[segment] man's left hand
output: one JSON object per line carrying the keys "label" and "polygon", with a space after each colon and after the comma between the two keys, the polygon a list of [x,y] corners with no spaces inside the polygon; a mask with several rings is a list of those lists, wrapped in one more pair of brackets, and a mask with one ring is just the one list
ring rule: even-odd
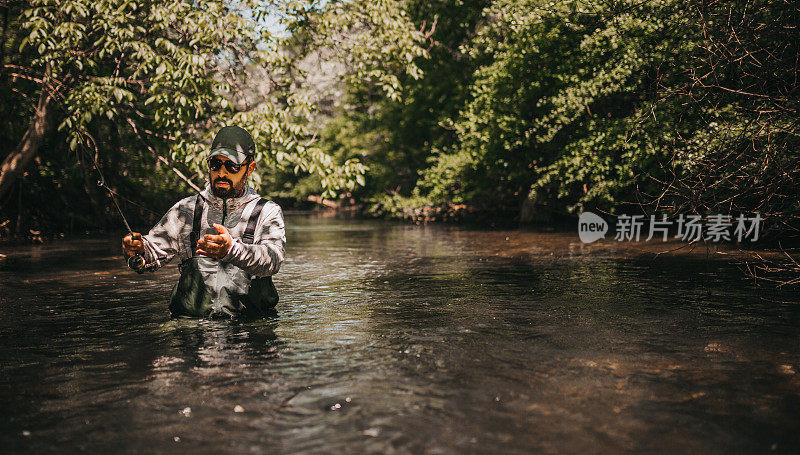
{"label": "man's left hand", "polygon": [[198,241],[197,246],[196,254],[202,255],[218,259],[223,258],[228,252],[232,245],[232,237],[226,228],[222,225],[215,223],[212,226],[219,232],[219,235],[206,234]]}

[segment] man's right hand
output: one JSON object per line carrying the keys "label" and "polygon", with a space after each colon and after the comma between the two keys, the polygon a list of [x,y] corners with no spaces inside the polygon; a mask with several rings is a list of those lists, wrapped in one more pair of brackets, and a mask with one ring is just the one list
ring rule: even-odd
{"label": "man's right hand", "polygon": [[126,256],[132,256],[136,254],[143,255],[145,251],[141,233],[131,233],[123,238],[123,249]]}

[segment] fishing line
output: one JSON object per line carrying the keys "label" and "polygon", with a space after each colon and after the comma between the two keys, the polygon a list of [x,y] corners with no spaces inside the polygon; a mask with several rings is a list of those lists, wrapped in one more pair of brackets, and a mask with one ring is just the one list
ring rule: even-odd
{"label": "fishing line", "polygon": [[[84,143],[84,141],[91,142],[96,151],[96,146],[91,136],[87,137],[82,131],[78,131],[81,139],[77,141],[82,148],[85,154],[91,158],[94,169],[98,172],[99,179],[97,182],[98,186],[107,190],[113,203],[121,217],[126,229],[133,239],[142,240],[141,234],[134,233],[117,200],[117,196],[124,199],[129,202],[134,203],[125,197],[120,196],[107,185],[106,180],[94,156]],[[147,270],[154,267],[155,263],[147,263],[144,257],[137,253],[127,258],[127,265],[132,269],[139,273],[143,273]],[[155,214],[153,210],[145,209]],[[140,204],[133,203],[143,208]]]}

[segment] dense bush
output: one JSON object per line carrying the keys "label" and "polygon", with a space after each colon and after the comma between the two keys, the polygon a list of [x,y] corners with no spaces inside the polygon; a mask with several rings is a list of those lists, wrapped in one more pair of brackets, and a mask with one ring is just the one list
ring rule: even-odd
{"label": "dense bush", "polygon": [[359,86],[350,89],[351,108],[338,113],[335,128],[359,132],[349,137],[348,147],[363,152],[378,172],[370,172],[364,197],[373,213],[413,217],[415,213],[462,214],[542,219],[594,209],[614,213],[762,213],[776,233],[797,228],[798,199],[791,189],[800,170],[797,150],[798,44],[791,36],[798,22],[798,6],[784,1],[735,2],[655,1],[578,1],[496,0],[490,4],[447,1],[429,3],[426,10],[409,8],[418,27],[438,16],[437,26],[430,37],[430,58],[420,63],[425,75],[408,86],[408,97],[399,102],[373,96],[365,99]]}
{"label": "dense bush", "polygon": [[[399,1],[356,1],[319,3],[311,0],[238,1],[213,0],[198,2],[167,0],[140,2],[125,0],[33,0],[3,3],[0,72],[3,96],[0,108],[4,115],[0,139],[5,146],[0,154],[0,226],[9,227],[13,219],[17,231],[44,228],[57,231],[106,228],[112,215],[107,193],[98,195],[94,183],[98,175],[91,165],[95,159],[108,178],[107,183],[121,195],[160,210],[166,204],[204,185],[206,152],[215,132],[224,125],[237,124],[249,130],[256,139],[258,168],[252,182],[260,188],[263,175],[269,183],[276,175],[309,174],[315,177],[321,193],[332,195],[363,183],[364,166],[356,160],[336,160],[318,147],[312,120],[315,107],[296,86],[302,71],[295,65],[302,56],[290,48],[295,36],[302,34],[313,47],[337,49],[346,66],[339,79],[375,89],[392,100],[400,89],[398,77],[418,75],[414,59],[425,52],[418,46],[421,37],[406,17]],[[340,36],[348,36],[348,49],[338,49]]]}
{"label": "dense bush", "polygon": [[[487,218],[526,221],[574,216],[587,209],[613,213],[761,213],[772,233],[797,232],[799,207],[795,187],[800,174],[798,139],[799,5],[785,0],[721,2],[688,0],[614,1],[473,0],[287,1],[189,4],[176,1],[146,2],[40,1],[7,3],[3,10],[2,70],[4,167],[19,151],[45,95],[50,125],[22,180],[0,176],[1,221],[34,226],[106,226],[111,215],[105,196],[90,185],[94,178],[80,144],[89,146],[119,192],[157,208],[190,181],[202,186],[202,150],[219,124],[237,122],[258,134],[261,167],[256,184],[271,195],[301,199],[314,195],[355,197],[370,214],[417,219]],[[55,191],[66,210],[51,211],[40,194]],[[263,26],[264,18],[278,19],[286,34],[276,34]]]}

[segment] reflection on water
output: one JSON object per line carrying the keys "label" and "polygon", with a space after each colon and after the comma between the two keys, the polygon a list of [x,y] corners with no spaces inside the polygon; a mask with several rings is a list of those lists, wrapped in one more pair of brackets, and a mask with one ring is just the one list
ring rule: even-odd
{"label": "reflection on water", "polygon": [[117,256],[119,239],[87,240],[3,251],[9,256],[0,265],[0,410],[0,446],[14,452],[244,453],[249,452],[598,452],[796,452],[800,446],[800,310],[797,294],[753,288],[728,261],[705,260],[705,254],[663,257],[639,256],[612,243],[584,246],[569,234],[481,231],[451,227],[289,217],[287,262],[275,281],[281,295],[276,318],[251,322],[169,320],[165,300],[178,275],[174,265],[152,276],[126,272]]}

